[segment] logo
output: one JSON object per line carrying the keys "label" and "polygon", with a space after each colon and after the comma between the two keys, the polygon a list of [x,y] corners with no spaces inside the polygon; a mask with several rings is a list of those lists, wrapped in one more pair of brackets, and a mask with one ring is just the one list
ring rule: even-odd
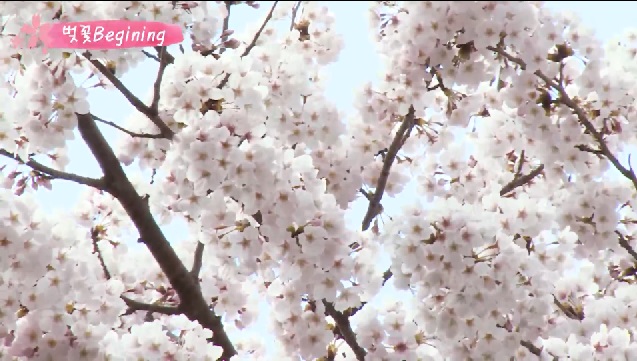
{"label": "logo", "polygon": [[158,22],[122,20],[105,20],[78,22],[40,23],[40,15],[32,15],[31,24],[26,24],[21,27],[20,31],[11,41],[13,47],[20,49],[27,48],[31,49],[41,47],[44,54],[49,49],[78,49],[101,50],[150,47],[155,46],[166,46],[181,43],[184,39],[181,27],[177,25]]}

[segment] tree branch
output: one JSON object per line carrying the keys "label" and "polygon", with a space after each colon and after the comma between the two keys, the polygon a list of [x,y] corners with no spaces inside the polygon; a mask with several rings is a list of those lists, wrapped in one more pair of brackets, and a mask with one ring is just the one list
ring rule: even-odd
{"label": "tree branch", "polygon": [[204,244],[198,241],[194,255],[194,259],[192,268],[190,272],[198,284],[199,282],[198,278],[202,267],[202,261],[204,248]]}
{"label": "tree branch", "polygon": [[[605,156],[621,174],[632,182],[633,186],[637,189],[637,177],[632,167],[628,168],[622,165],[608,147],[603,136],[593,125],[588,118],[586,113],[581,106],[571,99],[562,85],[547,76],[542,72],[538,70],[533,73],[549,86],[557,91],[559,95],[559,102],[571,109],[577,117],[579,122],[583,125],[587,132],[590,133],[599,146],[599,153]],[[522,70],[526,70],[526,63],[522,60],[508,53],[501,47],[488,46],[487,49],[500,55],[510,61],[520,66]]]}
{"label": "tree branch", "polygon": [[290,28],[289,30],[291,31],[294,29],[295,21],[297,14],[302,2],[298,0],[292,10],[292,12]]}
{"label": "tree branch", "polygon": [[378,215],[382,209],[380,205],[389,176],[391,167],[396,157],[398,152],[406,140],[414,124],[415,109],[411,106],[408,113],[405,117],[392,142],[387,152],[379,178],[371,201],[369,203],[367,211],[362,223],[362,230],[364,231],[368,229],[374,217]]}
{"label": "tree branch", "polygon": [[526,184],[534,178],[540,174],[541,174],[544,169],[544,164],[542,164],[536,168],[528,174],[519,176],[515,176],[514,179],[504,186],[503,187],[500,192],[500,196],[503,196],[517,188]]}
{"label": "tree branch", "polygon": [[115,154],[100,131],[92,117],[87,114],[77,114],[79,131],[82,138],[86,143],[97,161],[104,174],[105,190],[118,200],[139,232],[140,237],[155,259],[177,293],[180,301],[178,309],[191,320],[199,322],[204,327],[212,331],[213,335],[210,341],[223,348],[222,360],[228,360],[237,353],[224,329],[221,318],[211,311],[198,286],[164,235],[154,218],[147,203],[137,192],[125,173]]}
{"label": "tree branch", "polygon": [[160,58],[155,55],[151,54],[148,52],[142,49],[142,52],[147,58],[152,59],[158,62],[160,62]]}
{"label": "tree branch", "polygon": [[635,260],[637,263],[637,253],[634,249],[629,243],[627,238],[620,232],[616,230],[615,232],[618,236],[619,238],[619,242],[620,246],[626,250]]}
{"label": "tree branch", "polygon": [[[230,1],[224,1],[227,13],[226,18],[225,16],[222,29],[222,33],[223,37],[221,39],[222,44],[223,44],[228,40],[228,36],[229,35],[225,34],[229,28],[229,27],[231,8],[234,2]],[[222,53],[225,52],[226,48],[224,45],[219,51],[220,54],[224,54]]]}
{"label": "tree branch", "polygon": [[153,88],[154,89],[153,96],[150,108],[151,114],[159,114],[159,106],[160,96],[161,84],[165,70],[168,64],[168,59],[166,55],[167,50],[165,46],[162,46],[158,52],[160,60],[159,68]]}
{"label": "tree branch", "polygon": [[350,347],[356,356],[356,359],[360,361],[365,361],[366,351],[357,343],[356,336],[351,327],[348,317],[343,314],[335,309],[332,303],[322,300],[323,303],[326,309],[326,314],[332,317],[336,323],[337,329],[335,333],[339,334],[343,339]]}
{"label": "tree branch", "polygon": [[[255,34],[250,44],[246,48],[240,57],[246,57],[255,46],[258,39],[265,28],[267,24],[271,19],[276,6],[278,3],[278,1],[275,1],[265,19],[258,31]],[[230,75],[228,72],[217,87],[218,89],[222,89],[226,85],[229,80]]]}
{"label": "tree branch", "polygon": [[106,280],[111,280],[111,275],[105,263],[105,261],[101,252],[98,245],[99,240],[99,236],[100,230],[96,227],[91,227],[91,239],[93,246],[93,253],[97,255],[100,264],[104,274]]}
{"label": "tree branch", "polygon": [[159,129],[164,138],[168,139],[172,139],[174,133],[164,122],[159,116],[157,112],[147,106],[128,89],[110,70],[99,61],[91,58],[91,54],[88,51],[83,54],[124,96],[137,110],[148,117]]}
{"label": "tree branch", "polygon": [[92,114],[91,115],[94,120],[98,121],[99,122],[110,126],[127,134],[132,137],[141,138],[145,138],[158,139],[163,138],[165,137],[161,134],[153,134],[141,133],[133,132],[116,124],[116,123],[102,119]]}
{"label": "tree branch", "polygon": [[35,160],[30,159],[26,162],[18,156],[3,149],[0,149],[0,155],[13,159],[19,163],[26,165],[36,171],[46,175],[54,179],[59,179],[71,181],[80,184],[96,188],[97,189],[104,190],[105,185],[102,179],[95,179],[57,170],[43,165]]}
{"label": "tree branch", "polygon": [[129,308],[124,315],[129,315],[137,311],[145,311],[153,313],[157,313],[167,315],[178,315],[182,313],[178,307],[170,306],[166,306],[155,304],[150,304],[137,301],[131,299],[126,296],[122,295],[119,297],[126,303]]}
{"label": "tree branch", "polygon": [[[175,60],[174,57],[166,50],[164,51],[164,55],[168,64],[173,64]],[[154,48],[157,52],[157,59],[159,62],[159,55],[161,51],[162,47],[160,46],[155,46]]]}

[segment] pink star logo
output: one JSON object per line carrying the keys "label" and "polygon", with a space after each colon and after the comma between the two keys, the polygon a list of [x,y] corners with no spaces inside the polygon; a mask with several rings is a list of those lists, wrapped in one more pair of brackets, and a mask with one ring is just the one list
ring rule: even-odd
{"label": "pink star logo", "polygon": [[23,45],[27,39],[28,39],[26,48],[31,49],[37,47],[39,39],[43,44],[42,50],[44,55],[47,52],[46,41],[45,41],[47,33],[46,32],[50,26],[44,26],[40,22],[40,16],[36,14],[32,16],[31,24],[26,24],[21,27],[20,33],[15,36],[11,41],[13,47],[18,48],[23,48]]}

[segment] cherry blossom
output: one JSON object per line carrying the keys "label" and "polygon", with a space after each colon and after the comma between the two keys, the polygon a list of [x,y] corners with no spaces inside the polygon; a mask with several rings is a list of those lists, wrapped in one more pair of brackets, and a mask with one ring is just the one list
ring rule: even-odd
{"label": "cherry blossom", "polygon": [[[0,359],[313,360],[469,360],[635,359],[634,325],[637,212],[633,203],[637,180],[627,153],[634,142],[636,32],[630,30],[605,45],[575,15],[555,13],[542,2],[371,2],[368,9],[369,33],[383,66],[380,77],[357,89],[351,113],[337,107],[326,92],[329,65],[338,61],[346,44],[336,25],[349,20],[334,16],[328,2],[275,2],[271,7],[253,2],[0,2],[7,19],[1,35],[14,35],[38,13],[42,22],[126,19],[157,21],[181,25],[191,43],[183,49],[62,50],[14,49],[9,36],[0,37],[1,103],[0,138]],[[110,119],[108,114],[94,114],[88,97],[95,87],[121,94],[136,110],[128,119]],[[64,213],[43,212],[38,195],[56,191],[61,182],[76,183],[79,200]],[[121,79],[145,61],[159,61],[157,80],[144,96],[132,94]],[[102,175],[93,177],[69,171],[76,156],[71,142],[85,142]],[[236,10],[257,12],[261,18],[242,29],[231,21]],[[179,239],[169,239],[166,229],[176,222],[186,224]],[[352,209],[362,204],[367,211],[353,228],[349,221]],[[407,199],[399,210],[389,210],[390,197]],[[267,323],[268,335],[253,333],[261,317]]]}

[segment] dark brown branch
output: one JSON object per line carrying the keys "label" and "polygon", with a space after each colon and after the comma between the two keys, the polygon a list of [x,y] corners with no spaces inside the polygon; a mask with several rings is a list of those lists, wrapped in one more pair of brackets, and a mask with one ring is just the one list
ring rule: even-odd
{"label": "dark brown branch", "polygon": [[71,173],[61,171],[45,166],[34,160],[30,159],[26,162],[16,155],[3,149],[0,149],[0,155],[13,159],[18,162],[27,166],[38,172],[50,177],[52,179],[59,179],[71,181],[76,183],[93,187],[97,189],[104,190],[105,185],[102,179],[96,179],[82,176]]}
{"label": "dark brown branch", "polygon": [[274,2],[271,8],[264,21],[259,29],[255,34],[251,42],[246,48],[243,53],[241,57],[247,56],[254,47],[256,44],[261,34],[264,30],[267,24],[271,19],[273,15],[273,13],[278,3],[278,1],[274,1]]}
{"label": "dark brown branch", "polygon": [[398,152],[406,140],[414,123],[415,109],[411,106],[408,113],[405,117],[392,142],[388,149],[378,181],[372,199],[369,203],[367,211],[362,223],[362,230],[364,231],[368,229],[374,217],[378,215],[382,209],[381,202],[388,179],[391,167],[396,157]]}
{"label": "dark brown branch", "polygon": [[178,294],[180,302],[178,309],[191,320],[199,322],[203,327],[212,331],[213,335],[210,341],[223,348],[222,360],[228,360],[237,353],[224,329],[221,318],[211,311],[198,286],[164,235],[154,218],[147,203],[137,192],[125,173],[115,154],[100,131],[92,117],[87,114],[77,114],[79,131],[82,138],[86,143],[97,161],[104,174],[105,190],[118,200],[139,232],[140,238],[149,250],[174,289]]}
{"label": "dark brown branch", "polygon": [[127,134],[132,137],[141,138],[147,138],[156,139],[163,138],[165,137],[161,134],[153,134],[141,133],[133,132],[116,124],[116,123],[102,119],[96,116],[91,114],[94,120],[95,120],[103,124],[109,125],[110,126]]}
{"label": "dark brown branch", "polygon": [[634,249],[629,243],[628,239],[623,234],[616,230],[615,233],[617,234],[619,238],[619,242],[620,246],[626,250],[634,259],[637,263],[637,253]]}
{"label": "dark brown branch", "polygon": [[182,313],[178,307],[170,306],[166,306],[154,304],[150,304],[137,301],[131,299],[123,295],[119,297],[126,303],[129,308],[124,315],[129,315],[137,311],[146,311],[152,313],[157,313],[167,315],[177,315]]}
{"label": "dark brown branch", "polygon": [[[258,31],[255,34],[250,44],[246,48],[242,54],[241,57],[247,56],[257,43],[258,39],[265,28],[267,24],[271,19],[276,6],[278,3],[278,1],[275,1],[265,19]],[[218,89],[222,89],[226,85],[230,77],[230,73],[225,76],[217,87]]]}
{"label": "dark brown branch", "polygon": [[[354,315],[358,312],[367,304],[366,302],[362,302],[359,306],[350,308],[344,311],[343,314],[348,317],[350,317]],[[392,270],[388,269],[383,273],[383,278],[382,283],[383,287],[393,276]]]}
{"label": "dark brown branch", "polygon": [[142,53],[148,58],[152,59],[158,62],[160,62],[160,58],[155,55],[151,54],[148,52],[142,49]]}
{"label": "dark brown branch", "polygon": [[[164,55],[168,64],[173,64],[175,60],[174,57],[166,50],[164,51]],[[157,59],[159,62],[159,55],[161,51],[162,47],[160,46],[155,46],[154,48],[157,52]]]}
{"label": "dark brown branch", "polygon": [[153,114],[159,114],[159,106],[161,86],[162,81],[165,70],[168,64],[166,54],[167,50],[165,46],[162,46],[158,52],[160,60],[158,72],[154,83],[153,90],[153,96],[150,108],[150,112]]}
{"label": "dark brown branch", "polygon": [[515,178],[507,184],[502,188],[500,192],[500,196],[503,196],[517,188],[526,184],[534,178],[540,174],[541,174],[544,169],[544,164],[542,164],[529,173],[525,175],[513,177]]}
{"label": "dark brown branch", "polygon": [[360,361],[365,361],[366,351],[357,343],[356,336],[351,327],[348,317],[343,314],[335,309],[332,303],[323,300],[323,303],[326,309],[326,314],[332,317],[336,324],[337,329],[335,331],[349,346],[352,350],[356,356],[356,359]]}
{"label": "dark brown branch", "polygon": [[531,353],[539,357],[541,356],[542,350],[534,345],[530,342],[526,341],[521,341],[520,344],[524,347],[528,349]]}
{"label": "dark brown branch", "polygon": [[594,154],[598,156],[604,156],[603,152],[598,149],[594,149],[588,145],[583,144],[579,144],[575,146],[575,148],[581,151],[590,153]]}
{"label": "dark brown branch", "polygon": [[157,126],[164,138],[168,139],[172,139],[174,133],[164,122],[159,116],[157,112],[154,112],[151,108],[147,106],[128,89],[108,68],[99,61],[91,58],[91,54],[87,52],[83,55],[110,81],[138,111],[145,115]]}
{"label": "dark brown branch", "polygon": [[562,312],[563,312],[565,316],[571,319],[581,321],[584,319],[584,315],[582,313],[578,313],[573,307],[567,304],[563,304],[554,296],[553,295],[554,303]]}
{"label": "dark brown branch", "polygon": [[198,279],[202,266],[202,261],[204,248],[204,244],[198,241],[194,255],[194,259],[192,268],[190,272],[198,284]]}
{"label": "dark brown branch", "polygon": [[110,272],[107,267],[105,261],[101,252],[98,245],[99,240],[99,236],[100,230],[96,227],[91,227],[91,239],[93,246],[93,253],[97,255],[99,262],[105,276],[106,280],[110,280],[111,276]]}

